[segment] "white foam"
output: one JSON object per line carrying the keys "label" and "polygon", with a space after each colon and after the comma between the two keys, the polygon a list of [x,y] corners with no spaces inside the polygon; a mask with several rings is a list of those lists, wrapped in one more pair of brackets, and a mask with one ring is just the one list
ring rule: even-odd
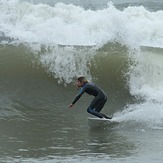
{"label": "white foam", "polygon": [[163,102],[163,55],[160,53],[155,52],[155,53],[148,51],[138,51],[140,52],[136,53],[133,59],[134,60],[136,64],[130,69],[130,77],[129,81],[130,91],[132,95],[142,97],[146,99],[147,100],[154,100],[159,102]]}
{"label": "white foam", "polygon": [[[135,122],[135,126],[137,123],[139,126],[140,122],[141,124],[145,124],[149,127],[156,128],[162,128],[163,126],[163,105],[162,103],[158,103],[153,101],[146,101],[146,102],[139,104],[135,104],[126,106],[126,109],[122,112],[115,114],[114,120],[121,122],[126,122],[130,121],[131,122]],[[140,127],[138,126],[137,126],[138,128]]]}
{"label": "white foam", "polygon": [[49,6],[45,4],[39,4],[35,5],[27,2],[16,0],[0,0],[0,31],[2,31],[8,36],[17,39],[21,42],[36,42],[40,44],[48,44],[81,45],[95,45],[104,44],[110,41],[115,40],[127,45],[132,46],[143,44],[154,44],[159,46],[163,46],[163,33],[162,29],[163,23],[163,11],[153,12],[149,12],[143,7],[129,7],[122,11],[118,10],[110,3],[106,9],[94,11],[90,10],[84,10],[83,8],[73,5],[57,4],[53,7]]}
{"label": "white foam", "polygon": [[[51,72],[55,77],[59,79],[59,82],[63,82],[70,83],[74,77],[76,77],[82,75],[86,76],[89,79],[91,75],[90,74],[89,66],[91,65],[91,61],[95,54],[93,49],[91,50],[84,49],[80,49],[76,50],[76,48],[70,47],[66,47],[62,48],[54,47],[51,52],[49,52],[46,54],[41,56],[40,59],[41,62],[50,74]],[[65,54],[66,51],[66,56]]]}
{"label": "white foam", "polygon": [[139,122],[147,124],[149,127],[162,129],[163,127],[163,59],[162,50],[160,49],[153,49],[152,47],[152,50],[147,48],[136,52],[131,54],[130,58],[132,62],[130,66],[129,73],[128,83],[130,91],[131,94],[139,99],[140,99],[145,102],[128,105],[123,112],[116,116],[121,121],[134,121],[139,123]]}

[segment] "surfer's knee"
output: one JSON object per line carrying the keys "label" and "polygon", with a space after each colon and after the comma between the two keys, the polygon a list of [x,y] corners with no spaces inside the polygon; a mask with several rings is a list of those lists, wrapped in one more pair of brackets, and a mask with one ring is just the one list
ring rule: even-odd
{"label": "surfer's knee", "polygon": [[103,118],[103,116],[98,112],[94,109],[93,109],[90,107],[88,107],[87,112],[91,114],[100,118]]}
{"label": "surfer's knee", "polygon": [[93,109],[89,107],[88,106],[87,111],[88,113],[92,113],[93,111]]}

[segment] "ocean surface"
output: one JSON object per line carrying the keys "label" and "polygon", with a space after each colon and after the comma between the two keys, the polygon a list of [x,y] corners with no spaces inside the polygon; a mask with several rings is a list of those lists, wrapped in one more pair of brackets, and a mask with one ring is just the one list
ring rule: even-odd
{"label": "ocean surface", "polygon": [[[20,0],[0,0],[0,163],[7,163],[93,163],[119,163],[123,162],[132,163],[163,163],[163,128],[163,0],[115,0],[111,1],[103,0],[31,0],[26,1]],[[82,75],[86,77],[104,90],[108,96],[108,100],[102,112],[108,115],[113,115],[113,120],[119,123],[115,125],[109,125],[94,129],[89,127],[86,118],[91,116],[86,111],[92,97],[84,94],[71,110],[68,107],[78,92],[74,85],[76,78]]]}

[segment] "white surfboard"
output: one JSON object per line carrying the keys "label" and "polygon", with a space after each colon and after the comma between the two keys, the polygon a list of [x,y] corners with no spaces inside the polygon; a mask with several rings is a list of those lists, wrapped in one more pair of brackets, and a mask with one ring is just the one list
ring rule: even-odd
{"label": "white surfboard", "polygon": [[104,127],[104,126],[108,127],[106,126],[111,126],[119,123],[117,122],[112,119],[108,119],[95,117],[88,117],[88,121],[87,119],[88,123],[88,126],[92,128]]}

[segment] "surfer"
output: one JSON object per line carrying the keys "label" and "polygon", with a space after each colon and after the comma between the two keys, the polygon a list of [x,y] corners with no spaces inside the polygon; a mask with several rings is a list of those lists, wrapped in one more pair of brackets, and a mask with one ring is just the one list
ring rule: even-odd
{"label": "surfer", "polygon": [[101,118],[111,119],[111,117],[109,117],[106,115],[102,113],[100,113],[100,112],[104,106],[105,102],[106,104],[107,98],[106,93],[101,89],[98,87],[93,83],[87,81],[85,77],[81,76],[83,77],[79,77],[76,82],[76,86],[79,90],[80,89],[79,93],[76,97],[70,105],[69,103],[69,108],[72,108],[74,105],[80,98],[83,94],[84,93],[86,92],[87,94],[92,95],[95,97],[90,104],[90,105],[87,110],[88,113],[93,114],[93,115],[98,117]]}

